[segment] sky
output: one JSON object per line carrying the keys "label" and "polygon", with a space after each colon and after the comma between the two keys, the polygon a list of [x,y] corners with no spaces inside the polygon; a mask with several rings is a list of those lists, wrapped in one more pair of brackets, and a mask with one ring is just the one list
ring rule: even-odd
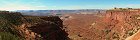
{"label": "sky", "polygon": [[110,9],[115,7],[122,8],[129,8],[127,7],[134,8],[140,8],[140,0],[0,0],[0,10],[56,10],[67,9],[65,10],[69,9],[67,10],[71,9],[69,10],[74,9]]}

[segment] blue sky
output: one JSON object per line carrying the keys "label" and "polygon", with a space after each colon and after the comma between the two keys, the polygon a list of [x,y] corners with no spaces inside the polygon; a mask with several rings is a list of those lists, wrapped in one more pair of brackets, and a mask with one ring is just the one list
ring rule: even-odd
{"label": "blue sky", "polygon": [[129,7],[134,8],[140,8],[140,0],[0,0],[0,10],[53,10],[54,9],[55,10],[60,9],[58,10],[63,9],[110,9],[116,7],[120,7],[125,8]]}

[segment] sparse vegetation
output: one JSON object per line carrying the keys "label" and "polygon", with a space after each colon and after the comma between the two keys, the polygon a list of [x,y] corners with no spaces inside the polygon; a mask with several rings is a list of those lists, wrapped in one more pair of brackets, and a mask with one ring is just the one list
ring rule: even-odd
{"label": "sparse vegetation", "polygon": [[106,34],[107,34],[112,31],[107,29],[105,30]]}
{"label": "sparse vegetation", "polygon": [[120,38],[118,33],[113,33],[113,39],[119,40]]}
{"label": "sparse vegetation", "polygon": [[0,40],[24,40],[19,37],[17,37],[17,36],[7,32],[0,32]]}
{"label": "sparse vegetation", "polygon": [[[15,37],[21,37],[19,36],[19,33],[17,29],[14,28],[22,23],[21,18],[22,15],[20,13],[16,13],[16,12],[14,13],[14,12],[7,12],[7,11],[2,11],[0,12],[0,29],[1,31],[0,30],[1,34],[0,35],[3,35],[3,36],[1,36],[3,39],[11,39],[12,40],[11,38],[12,38],[12,35],[13,37],[15,36]],[[15,38],[15,40],[17,39]],[[6,34],[8,34],[6,35]],[[14,40],[14,38],[13,39]],[[9,35],[9,36],[8,36]],[[9,37],[9,38],[8,37]],[[11,37],[11,38],[10,37]],[[17,40],[18,40],[18,39]]]}
{"label": "sparse vegetation", "polygon": [[[45,40],[49,39],[47,40],[54,39],[66,39],[67,37],[67,33],[65,33],[65,31],[60,28],[62,24],[61,22],[62,22],[59,18],[58,16],[53,17],[52,15],[51,17],[45,16],[44,19],[40,19],[42,18],[38,16],[24,16],[20,14],[22,13],[16,12],[1,11],[0,12],[0,40]],[[52,35],[56,35],[54,36],[52,38]],[[48,18],[50,19],[45,19]],[[59,22],[61,23],[58,23]],[[53,34],[54,33],[56,34]],[[59,36],[61,37],[58,37]]]}

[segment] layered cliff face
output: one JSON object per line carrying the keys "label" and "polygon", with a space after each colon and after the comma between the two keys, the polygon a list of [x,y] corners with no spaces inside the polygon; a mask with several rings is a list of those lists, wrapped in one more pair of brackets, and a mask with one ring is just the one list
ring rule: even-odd
{"label": "layered cliff face", "polygon": [[105,28],[108,30],[111,30],[107,33],[106,38],[106,39],[110,39],[111,40],[115,39],[120,40],[126,40],[124,39],[128,40],[129,37],[133,35],[137,32],[138,32],[138,31],[140,28],[140,20],[139,19],[140,15],[140,11],[138,10],[132,10],[134,11],[130,10],[108,10],[104,18],[103,19],[104,22],[106,26]]}
{"label": "layered cliff face", "polygon": [[123,10],[125,11],[121,10],[117,11],[119,10],[108,10],[103,20],[106,24],[106,27],[104,27],[108,30],[111,30],[107,33],[106,37],[108,37],[105,39],[110,39],[110,40],[114,39],[123,40],[130,36],[131,36],[137,32],[138,32],[138,31],[140,28],[140,22],[139,18],[140,16],[140,12],[138,11],[137,11]]}
{"label": "layered cliff face", "polygon": [[[106,13],[100,14],[99,15],[97,14],[98,15],[94,14],[87,15],[81,14],[66,14],[68,15],[72,17],[73,18],[66,18],[68,20],[64,20],[64,25],[65,25],[68,32],[70,38],[74,40],[122,40],[129,39],[127,38],[135,34],[140,28],[140,11],[138,10],[107,10]],[[130,39],[134,39],[137,40],[138,38],[140,36],[136,36],[136,35],[140,35],[138,34],[135,35],[135,37]],[[65,17],[65,16],[63,17],[64,19]],[[136,37],[137,39],[135,39]]]}
{"label": "layered cliff face", "polygon": [[[5,40],[20,40],[18,39],[23,40],[66,40],[68,39],[67,35],[69,35],[64,31],[66,30],[62,29],[63,26],[62,21],[59,17],[55,16],[46,16],[42,17],[34,16],[24,16],[17,12],[11,12],[5,11],[1,11],[0,14],[0,34],[1,38],[0,39]],[[10,37],[9,39],[6,37]],[[12,37],[14,38],[11,38]]]}
{"label": "layered cliff face", "polygon": [[[24,16],[17,12],[9,12],[1,11],[0,14],[0,39],[7,40],[39,40],[68,40],[70,38],[72,40],[126,40],[124,39],[128,40],[128,39],[132,40],[136,40],[140,38],[139,34],[140,24],[140,12],[138,9],[137,11],[133,10],[109,10],[105,12],[107,13],[101,14],[69,14],[63,17],[62,16],[63,22],[59,17],[55,16]],[[68,34],[65,32],[66,30],[68,33]],[[63,26],[64,23],[64,28]],[[68,35],[69,33],[69,37]]]}

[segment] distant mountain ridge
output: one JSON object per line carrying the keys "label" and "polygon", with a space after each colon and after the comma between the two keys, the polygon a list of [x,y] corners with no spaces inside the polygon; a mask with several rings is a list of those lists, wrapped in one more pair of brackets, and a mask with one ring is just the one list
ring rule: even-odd
{"label": "distant mountain ridge", "polygon": [[22,15],[32,15],[43,16],[55,14],[59,14],[72,13],[70,14],[75,13],[88,12],[93,13],[104,12],[106,10],[98,9],[83,9],[79,10],[18,10],[15,12],[20,12],[24,14]]}

